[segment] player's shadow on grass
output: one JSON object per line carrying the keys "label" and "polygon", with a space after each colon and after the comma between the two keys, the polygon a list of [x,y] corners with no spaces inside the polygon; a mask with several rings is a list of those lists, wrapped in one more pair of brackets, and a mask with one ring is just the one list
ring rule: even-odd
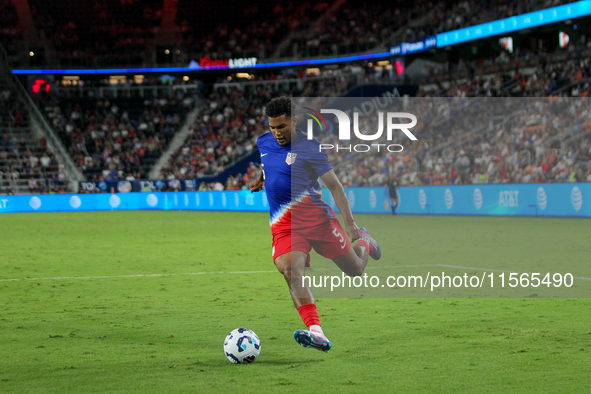
{"label": "player's shadow on grass", "polygon": [[277,365],[295,365],[302,364],[315,363],[324,362],[327,360],[321,359],[312,359],[310,360],[295,361],[283,360],[257,360],[256,363],[266,364]]}
{"label": "player's shadow on grass", "polygon": [[[298,361],[282,360],[270,360],[255,360],[254,364],[279,365],[286,365],[286,366],[313,363],[324,362],[327,360],[321,359],[315,359]],[[228,363],[223,361],[219,361],[215,362],[198,362],[191,365],[196,368],[203,367],[213,367],[218,368],[223,365],[225,366],[232,365]]]}

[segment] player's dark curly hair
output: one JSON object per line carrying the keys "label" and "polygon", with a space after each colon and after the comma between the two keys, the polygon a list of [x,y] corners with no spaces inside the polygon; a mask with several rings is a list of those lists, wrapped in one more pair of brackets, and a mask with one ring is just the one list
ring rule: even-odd
{"label": "player's dark curly hair", "polygon": [[275,118],[284,115],[287,117],[291,117],[292,107],[291,97],[279,97],[273,99],[266,105],[265,112],[267,116],[271,118]]}

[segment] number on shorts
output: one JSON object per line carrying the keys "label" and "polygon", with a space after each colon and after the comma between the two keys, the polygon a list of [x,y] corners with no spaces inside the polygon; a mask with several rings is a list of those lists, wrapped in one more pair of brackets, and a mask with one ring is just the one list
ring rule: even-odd
{"label": "number on shorts", "polygon": [[344,236],[338,231],[336,227],[335,227],[332,232],[335,237],[339,238],[339,242],[342,243],[341,248],[342,249],[344,249],[346,245],[346,242]]}

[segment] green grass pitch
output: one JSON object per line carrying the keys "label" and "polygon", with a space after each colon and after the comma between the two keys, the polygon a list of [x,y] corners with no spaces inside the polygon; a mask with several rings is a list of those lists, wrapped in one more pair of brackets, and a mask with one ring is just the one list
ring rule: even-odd
{"label": "green grass pitch", "polygon": [[[317,301],[321,321],[334,346],[328,354],[298,346],[291,335],[304,326],[291,302],[284,280],[272,265],[268,214],[209,212],[141,212],[2,214],[0,218],[0,393],[76,393],[109,392],[161,393],[208,392],[521,392],[588,392],[591,385],[591,303],[588,299],[476,298],[322,298]],[[590,263],[589,221],[577,219],[398,216],[355,215],[359,226],[366,226],[382,244],[384,256],[379,263],[424,264],[434,262],[472,267],[508,266],[543,261],[557,264]],[[250,327],[263,341],[260,358],[251,365],[233,365],[225,357],[221,348],[226,334],[236,327]]]}

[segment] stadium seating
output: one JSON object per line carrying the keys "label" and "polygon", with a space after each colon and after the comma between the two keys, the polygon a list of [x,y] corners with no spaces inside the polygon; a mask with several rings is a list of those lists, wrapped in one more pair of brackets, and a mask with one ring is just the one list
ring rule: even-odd
{"label": "stadium seating", "polygon": [[10,0],[0,0],[0,20],[2,20],[2,24],[0,27],[0,42],[7,53],[8,58],[11,64],[15,65],[15,66],[20,64],[20,57],[18,51],[20,45],[22,41],[22,30],[19,26],[18,20],[18,16],[14,7],[14,6]]}
{"label": "stadium seating", "polygon": [[46,115],[51,122],[69,152],[84,174],[87,179],[117,180],[146,178],[150,169],[156,162],[172,137],[179,129],[187,113],[195,104],[194,91],[186,92],[178,90],[170,96],[158,95],[152,96],[149,89],[143,97],[126,97],[109,98],[107,94],[101,98],[63,98],[53,95],[48,96],[41,104]]}
{"label": "stadium seating", "polygon": [[[579,101],[564,99],[560,101],[530,100],[528,105],[521,105],[514,99],[491,98],[471,101],[467,107],[457,110],[452,127],[448,127],[435,117],[431,126],[427,116],[421,118],[427,120],[420,137],[420,144],[412,145],[402,155],[384,152],[367,155],[352,154],[348,155],[330,153],[329,157],[344,186],[378,186],[384,184],[389,174],[393,174],[404,185],[476,184],[483,183],[510,183],[591,181],[591,143],[591,111]],[[470,120],[487,113],[491,106],[498,106],[493,114],[506,113],[504,117],[486,125],[471,124]],[[374,119],[363,122],[361,129],[375,130]],[[325,143],[332,143],[331,137],[321,137]],[[467,157],[467,165],[462,164],[459,157]],[[354,139],[351,144],[364,143]]]}
{"label": "stadium seating", "polygon": [[61,66],[87,66],[140,65],[144,63],[146,57],[150,57],[149,50],[154,48],[154,35],[161,23],[162,13],[161,14],[162,1],[152,0],[137,2],[48,2],[41,0],[29,0],[37,29],[46,37],[53,47],[47,49],[57,52]]}
{"label": "stadium seating", "polygon": [[63,166],[56,159],[49,148],[45,139],[36,137],[31,129],[24,103],[15,98],[17,94],[9,89],[3,89],[0,93],[0,193],[4,194],[27,193],[54,193],[59,192],[63,193],[68,189]]}
{"label": "stadium seating", "polygon": [[181,179],[215,175],[250,153],[256,148],[256,139],[264,130],[265,119],[262,109],[271,98],[281,95],[308,97],[321,96],[337,96],[350,88],[353,74],[322,78],[310,78],[300,86],[276,84],[272,81],[258,81],[240,90],[234,87],[226,89],[220,87],[210,95],[200,111],[191,129],[191,133],[185,144],[178,149],[167,168],[162,171],[163,177]]}
{"label": "stadium seating", "polygon": [[[344,76],[321,79],[303,78],[304,84],[285,83],[274,75],[259,75],[260,81],[222,83],[207,97],[190,129],[190,134],[185,143],[176,150],[168,164],[161,170],[161,176],[170,179],[186,179],[214,176],[256,149],[256,138],[263,130],[262,107],[270,98],[283,94],[294,96],[334,96],[344,93],[355,84],[356,79]],[[87,179],[112,180],[145,178],[180,125],[189,107],[170,104],[158,109],[165,119],[164,123],[155,123],[157,129],[146,131],[145,140],[134,144],[131,135],[106,138],[107,146],[96,147],[97,129],[108,127],[120,128],[123,114],[130,119],[124,123],[137,131],[142,119],[153,118],[155,114],[150,100],[128,98],[108,99],[78,99],[70,97],[50,104],[45,103],[44,108],[74,158],[83,170]],[[588,61],[548,56],[550,60],[542,73],[517,75],[515,70],[488,74],[487,79],[478,76],[462,79],[443,87],[445,82],[423,85],[419,94],[424,97],[519,96],[545,96],[560,86],[569,87],[572,81],[584,80],[588,74]],[[454,173],[438,174],[430,169],[438,167],[434,163],[454,164],[460,150],[464,150],[474,163],[478,150],[464,140],[461,149],[451,149],[446,146],[473,130],[475,125],[467,124],[462,127],[439,129],[437,134],[422,135],[421,139],[428,148],[423,152],[412,152],[400,163],[392,163],[403,184],[465,183],[474,181],[481,168],[471,167],[471,179],[457,178]],[[358,168],[357,174],[347,173],[339,162],[344,158],[336,156],[332,158],[345,185],[373,185],[382,183],[385,175],[369,178],[362,168],[387,168],[378,163],[383,157],[376,158],[368,165],[353,166],[349,161],[348,168]],[[516,168],[513,163],[508,174],[505,167],[501,175],[487,174],[486,182],[523,181],[521,171],[527,166],[543,164],[532,149],[528,162],[521,160]],[[585,179],[584,158],[582,154],[576,165],[577,179]],[[543,181],[560,181],[564,178],[544,171]],[[589,84],[584,84],[576,91],[583,97],[589,89]],[[546,139],[557,137],[554,129],[542,136]],[[447,149],[429,154],[425,152],[442,146]],[[540,177],[526,176],[526,180],[542,181]],[[562,95],[573,93],[566,89]],[[481,142],[475,136],[474,144]]]}
{"label": "stadium seating", "polygon": [[511,60],[506,56],[502,55],[498,58],[481,65],[463,63],[461,67],[455,68],[450,71],[442,71],[432,70],[431,76],[417,79],[421,86],[420,96],[491,96],[540,97],[562,95],[570,95],[582,97],[588,96],[589,88],[588,80],[590,75],[589,62],[590,48],[573,45],[569,51],[560,51],[553,53],[533,55],[529,52]]}
{"label": "stadium seating", "polygon": [[[202,88],[195,85],[188,89],[179,80],[175,86],[157,85],[159,81],[151,78],[139,86],[126,84],[110,86],[99,81],[79,81],[79,86],[70,87],[62,86],[56,90],[38,97],[38,104],[73,159],[88,180],[120,180],[145,179],[182,124],[187,113],[193,108]],[[332,72],[326,75],[287,79],[273,75],[267,80],[220,84],[201,107],[187,140],[176,152],[169,163],[161,172],[163,177],[180,179],[215,175],[249,153],[256,149],[256,139],[263,127],[262,109],[266,101],[281,94],[312,96],[336,96],[352,88],[358,75],[351,73]],[[244,89],[244,84],[253,85]]]}

